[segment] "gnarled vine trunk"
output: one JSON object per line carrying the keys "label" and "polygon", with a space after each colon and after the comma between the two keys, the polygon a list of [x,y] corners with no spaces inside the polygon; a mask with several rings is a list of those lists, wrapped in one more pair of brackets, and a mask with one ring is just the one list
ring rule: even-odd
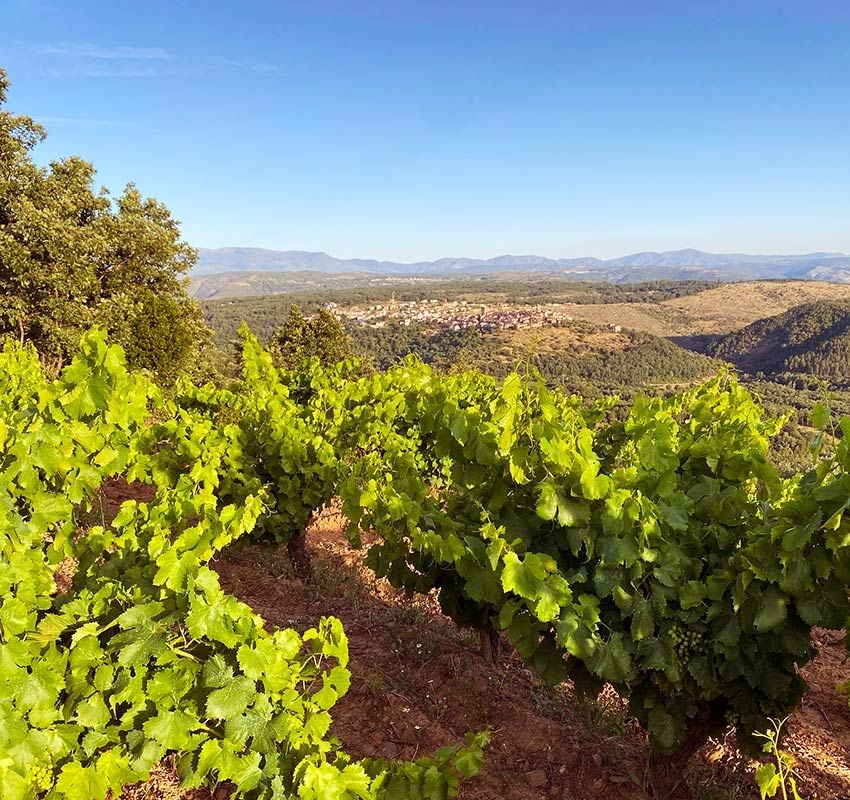
{"label": "gnarled vine trunk", "polygon": [[313,571],[312,558],[306,544],[306,539],[307,531],[313,523],[317,512],[315,510],[308,518],[302,530],[294,534],[287,542],[286,547],[288,556],[292,564],[294,573],[297,578],[304,580],[308,580],[312,577]]}
{"label": "gnarled vine trunk", "polygon": [[492,665],[496,665],[500,662],[501,646],[500,631],[490,627],[479,629],[480,642],[482,655],[487,663]]}
{"label": "gnarled vine trunk", "polygon": [[718,703],[704,703],[696,716],[688,721],[684,740],[676,750],[669,754],[651,753],[649,761],[650,782],[649,795],[654,800],[689,800],[691,794],[684,780],[684,773],[689,761],[702,747],[711,735],[723,729],[726,725],[723,711]]}
{"label": "gnarled vine trunk", "polygon": [[312,576],[312,560],[306,545],[306,531],[302,531],[291,538],[287,543],[286,547],[289,558],[292,564],[295,575],[300,579],[307,580]]}

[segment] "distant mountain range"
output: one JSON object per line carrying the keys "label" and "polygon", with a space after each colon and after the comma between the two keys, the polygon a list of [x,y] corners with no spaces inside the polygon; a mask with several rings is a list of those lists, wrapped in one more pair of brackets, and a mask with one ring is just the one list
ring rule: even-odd
{"label": "distant mountain range", "polygon": [[[591,257],[555,259],[531,255],[504,255],[488,259],[460,258],[444,258],[433,261],[406,263],[360,259],[339,259],[322,252],[290,251],[232,247],[215,249],[199,249],[199,261],[192,273],[192,292],[199,297],[219,297],[273,293],[278,285],[289,287],[294,276],[285,277],[282,273],[307,272],[313,277],[359,274],[377,276],[408,276],[431,277],[454,275],[478,275],[501,272],[542,272],[579,280],[630,282],[664,279],[675,280],[691,279],[724,281],[758,278],[795,278],[850,283],[850,258],[847,254],[822,252],[797,255],[714,254],[692,249],[661,252],[643,252],[606,260]],[[280,273],[278,278],[268,273]]]}

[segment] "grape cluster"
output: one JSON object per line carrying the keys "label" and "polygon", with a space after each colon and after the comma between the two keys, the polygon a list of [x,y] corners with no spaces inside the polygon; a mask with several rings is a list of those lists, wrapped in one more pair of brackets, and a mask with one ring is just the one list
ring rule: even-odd
{"label": "grape cluster", "polygon": [[741,719],[740,714],[734,711],[735,710],[731,708],[726,711],[724,716],[727,724],[731,727],[736,727],[741,724]]}
{"label": "grape cluster", "polygon": [[674,647],[674,649],[679,659],[686,662],[694,655],[706,653],[706,638],[704,633],[697,631],[689,630],[677,624],[672,626],[670,634]]}
{"label": "grape cluster", "polygon": [[33,787],[38,793],[46,791],[52,787],[53,783],[53,765],[49,762],[43,762],[34,766],[30,769],[29,776],[30,782]]}

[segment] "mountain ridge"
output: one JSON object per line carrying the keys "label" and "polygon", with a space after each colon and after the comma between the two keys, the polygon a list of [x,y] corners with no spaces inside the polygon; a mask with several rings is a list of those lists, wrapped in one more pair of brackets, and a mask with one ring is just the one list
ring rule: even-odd
{"label": "mountain ridge", "polygon": [[737,253],[710,253],[689,248],[671,251],[645,251],[610,259],[600,259],[595,257],[555,258],[541,256],[505,254],[486,259],[462,257],[445,257],[431,261],[403,262],[359,258],[339,259],[323,251],[279,250],[249,247],[227,247],[215,249],[200,248],[198,263],[191,273],[196,276],[234,272],[285,272],[306,270],[329,273],[363,272],[387,275],[409,275],[511,271],[598,271],[602,280],[606,271],[621,269],[637,269],[646,267],[729,271],[732,277],[804,277],[814,269],[825,275],[832,269],[850,274],[850,256],[843,253],[829,252],[783,255],[756,255]]}
{"label": "mountain ridge", "polygon": [[330,284],[409,280],[442,280],[454,277],[481,280],[496,274],[520,280],[532,275],[554,277],[570,281],[593,281],[613,283],[633,283],[662,280],[675,281],[691,280],[723,282],[766,279],[793,279],[850,284],[850,256],[842,253],[821,252],[793,255],[714,254],[692,249],[659,252],[645,251],[607,260],[592,257],[552,258],[530,255],[502,255],[487,259],[449,257],[428,261],[406,263],[365,259],[338,259],[324,252],[280,251],[258,248],[232,247],[215,249],[200,249],[198,263],[190,274],[189,290],[198,299],[264,295],[292,291],[298,288],[317,289]]}

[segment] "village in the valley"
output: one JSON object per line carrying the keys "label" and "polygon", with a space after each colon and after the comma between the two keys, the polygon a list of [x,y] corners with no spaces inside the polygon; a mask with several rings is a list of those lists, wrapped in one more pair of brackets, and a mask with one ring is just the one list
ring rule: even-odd
{"label": "village in the valley", "polygon": [[432,299],[413,301],[390,301],[367,306],[346,306],[329,303],[325,307],[336,315],[360,324],[381,328],[394,321],[404,325],[418,324],[438,330],[448,330],[457,331],[469,328],[476,328],[483,332],[556,326],[574,321],[572,316],[566,313],[567,306],[563,304],[531,305],[514,305],[507,303],[484,304],[479,302],[459,301],[446,301]]}

